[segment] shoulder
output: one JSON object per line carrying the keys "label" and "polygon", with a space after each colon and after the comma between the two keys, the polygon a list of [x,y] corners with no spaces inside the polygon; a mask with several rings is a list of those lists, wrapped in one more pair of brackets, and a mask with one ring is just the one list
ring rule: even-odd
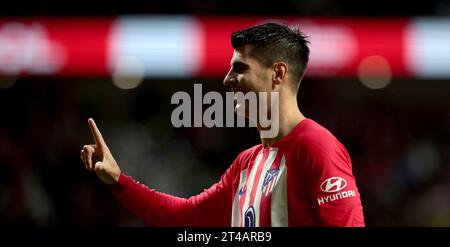
{"label": "shoulder", "polygon": [[322,147],[327,146],[330,144],[334,144],[337,140],[335,136],[327,129],[313,120],[307,119],[302,132],[297,137],[299,142],[304,145],[314,147]]}
{"label": "shoulder", "polygon": [[246,169],[251,162],[257,155],[261,149],[262,145],[257,145],[243,151],[237,155],[237,156],[231,165],[227,170],[225,174],[225,177],[231,177],[238,182],[239,181],[235,179],[239,179],[240,175],[239,174],[245,169]]}
{"label": "shoulder", "polygon": [[310,123],[305,128],[303,132],[299,137],[301,155],[309,161],[317,169],[325,167],[331,168],[332,167],[346,167],[351,168],[351,160],[347,150],[343,144],[327,129],[314,121],[310,120]]}
{"label": "shoulder", "polygon": [[296,131],[294,138],[295,138],[295,142],[300,149],[304,151],[316,152],[319,151],[329,151],[334,148],[337,143],[340,143],[333,134],[327,129],[313,120],[309,119],[306,119],[301,122],[299,127]]}
{"label": "shoulder", "polygon": [[262,148],[262,145],[260,144],[258,145],[256,145],[243,151],[237,156],[236,161],[237,162],[242,165],[245,164],[247,164],[253,159],[255,158]]}
{"label": "shoulder", "polygon": [[329,130],[311,119],[306,119],[302,127],[302,128],[296,136],[298,148],[297,152],[298,158],[309,163],[315,163],[316,167],[326,164],[330,165],[330,163],[335,164],[345,164],[346,167],[351,163],[349,155],[345,147]]}

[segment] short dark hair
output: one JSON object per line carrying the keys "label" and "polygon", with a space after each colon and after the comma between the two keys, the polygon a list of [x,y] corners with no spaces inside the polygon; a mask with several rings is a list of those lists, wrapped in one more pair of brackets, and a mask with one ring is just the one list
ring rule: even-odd
{"label": "short dark hair", "polygon": [[297,28],[292,28],[284,24],[272,23],[267,23],[251,27],[234,32],[231,35],[231,44],[234,49],[247,45],[251,45],[252,47],[250,54],[260,61],[264,65],[268,67],[277,61],[284,61],[289,65],[289,70],[294,77],[294,81],[297,82],[296,86],[297,90],[305,72],[309,58],[310,51],[308,45],[310,43],[305,35]]}

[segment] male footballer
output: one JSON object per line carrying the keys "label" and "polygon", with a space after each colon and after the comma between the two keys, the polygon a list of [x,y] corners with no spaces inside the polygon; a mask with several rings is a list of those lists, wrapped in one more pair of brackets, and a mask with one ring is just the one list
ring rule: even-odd
{"label": "male footballer", "polygon": [[[301,32],[288,26],[275,23],[267,23],[231,33],[231,43],[234,50],[230,69],[222,82],[236,93],[260,92],[275,93],[279,94],[279,123],[278,134],[272,137],[261,136],[261,143],[240,153],[218,182],[199,194],[186,199],[162,193],[149,188],[123,173],[114,158],[93,119],[87,120],[96,143],[84,146],[81,152],[81,158],[87,170],[94,171],[101,180],[109,186],[111,190],[125,206],[146,223],[153,226],[231,226],[254,227],[287,226],[344,226],[361,227],[365,226],[362,206],[356,182],[352,172],[352,163],[346,148],[325,128],[302,114],[297,104],[297,93],[307,67],[309,55],[308,41]],[[237,110],[247,104],[236,105]],[[257,125],[258,132],[265,129]]]}

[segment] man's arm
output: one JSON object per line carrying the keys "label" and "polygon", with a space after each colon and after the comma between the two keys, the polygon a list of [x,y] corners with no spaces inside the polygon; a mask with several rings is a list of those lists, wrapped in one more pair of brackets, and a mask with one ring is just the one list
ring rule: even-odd
{"label": "man's arm", "polygon": [[84,146],[81,152],[81,158],[86,168],[91,171],[95,171],[96,175],[105,183],[108,184],[112,191],[127,208],[146,223],[156,226],[229,226],[231,221],[232,183],[232,175],[235,165],[233,164],[222,177],[220,181],[199,195],[185,199],[158,192],[134,180],[130,177],[122,173],[117,163],[113,157],[102,136],[93,119],[89,119],[88,123],[95,141],[95,144]]}
{"label": "man's arm", "polygon": [[232,195],[230,191],[231,187],[227,185],[229,180],[228,170],[219,182],[215,184],[200,194],[187,199],[174,196],[155,191],[123,174],[120,175],[119,182],[110,186],[112,191],[126,207],[141,219],[150,225],[157,226],[230,226],[231,218],[231,207]]}

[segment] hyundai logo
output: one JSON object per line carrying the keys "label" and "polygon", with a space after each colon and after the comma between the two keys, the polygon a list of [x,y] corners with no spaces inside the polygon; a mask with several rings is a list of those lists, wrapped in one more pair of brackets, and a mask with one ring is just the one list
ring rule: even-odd
{"label": "hyundai logo", "polygon": [[321,183],[320,187],[323,192],[327,192],[330,193],[339,191],[346,187],[347,183],[346,180],[340,177],[332,177],[327,179]]}

